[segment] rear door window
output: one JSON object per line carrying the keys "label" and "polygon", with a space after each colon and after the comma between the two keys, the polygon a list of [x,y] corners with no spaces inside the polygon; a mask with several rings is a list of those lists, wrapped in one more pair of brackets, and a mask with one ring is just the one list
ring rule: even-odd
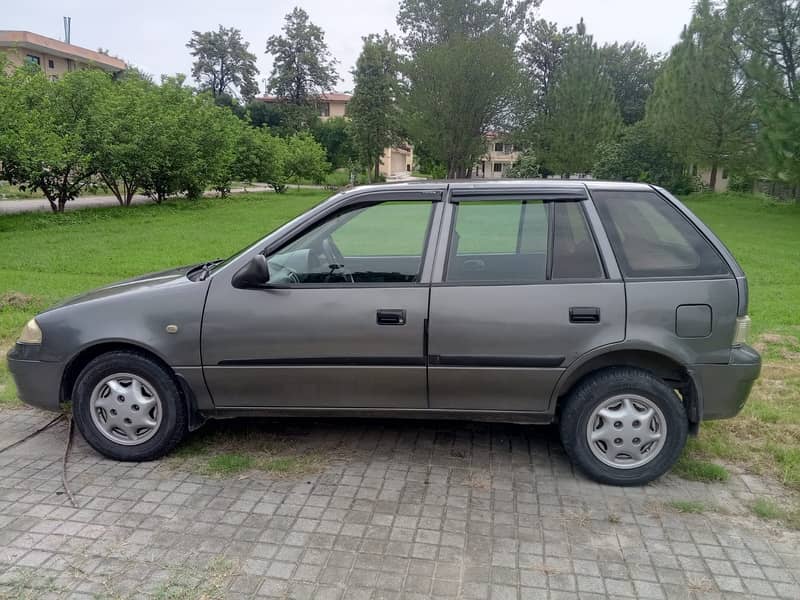
{"label": "rear door window", "polygon": [[501,282],[532,283],[546,280],[548,236],[548,205],[540,201],[470,201],[459,204],[456,210],[455,225],[451,240],[446,279],[452,282]]}
{"label": "rear door window", "polygon": [[731,273],[728,266],[704,236],[674,207],[655,192],[637,191],[595,191],[592,195],[622,271],[626,277],[651,277],[710,276],[725,275]]}
{"label": "rear door window", "polygon": [[596,245],[587,223],[581,206],[576,202],[561,202],[555,204],[552,279],[599,279],[605,276]]}
{"label": "rear door window", "polygon": [[603,279],[605,275],[596,247],[579,202],[551,202],[536,200],[490,201],[464,201],[456,207],[455,224],[451,239],[446,275],[446,281],[453,282],[539,283],[552,279]]}

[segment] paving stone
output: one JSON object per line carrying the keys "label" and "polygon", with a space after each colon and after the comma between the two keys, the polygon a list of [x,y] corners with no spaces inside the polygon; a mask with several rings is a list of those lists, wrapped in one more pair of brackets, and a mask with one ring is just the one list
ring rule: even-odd
{"label": "paving stone", "polygon": [[[500,424],[323,420],[264,422],[264,436],[286,437],[308,451],[331,456],[320,472],[293,478],[254,474],[242,479],[213,479],[162,463],[122,464],[99,457],[78,436],[69,463],[70,484],[81,507],[73,508],[62,491],[60,477],[65,428],[59,425],[0,456],[0,596],[54,598],[153,595],[180,581],[219,586],[211,596],[229,598],[400,599],[560,599],[641,598],[647,600],[679,598],[800,598],[800,534],[767,530],[760,523],[713,514],[685,515],[662,508],[667,500],[699,500],[747,515],[746,507],[755,497],[776,491],[768,481],[735,473],[727,484],[700,484],[669,476],[643,488],[617,488],[591,483],[569,465],[552,429]],[[52,417],[35,410],[0,410],[0,447],[19,439]]]}

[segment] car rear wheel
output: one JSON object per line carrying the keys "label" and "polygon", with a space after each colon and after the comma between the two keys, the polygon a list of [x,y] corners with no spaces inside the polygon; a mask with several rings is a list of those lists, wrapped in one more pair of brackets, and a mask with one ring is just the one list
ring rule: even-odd
{"label": "car rear wheel", "polygon": [[115,351],[101,355],[90,361],[77,377],[72,394],[74,420],[87,442],[96,450],[107,457],[124,461],[144,461],[156,459],[167,453],[179,443],[187,431],[187,412],[177,384],[169,372],[156,361],[143,354],[127,351]]}
{"label": "car rear wheel", "polygon": [[575,387],[566,400],[560,419],[561,440],[567,453],[574,463],[596,481],[614,485],[643,485],[663,475],[677,460],[686,442],[688,431],[688,420],[681,400],[669,386],[648,372],[633,368],[611,368],[589,376]]}

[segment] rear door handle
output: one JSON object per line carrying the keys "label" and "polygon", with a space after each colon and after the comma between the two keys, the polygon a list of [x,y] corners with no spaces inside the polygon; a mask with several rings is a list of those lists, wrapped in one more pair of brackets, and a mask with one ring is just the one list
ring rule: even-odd
{"label": "rear door handle", "polygon": [[406,309],[377,309],[376,321],[378,325],[406,325]]}
{"label": "rear door handle", "polygon": [[600,320],[600,309],[597,307],[570,307],[569,312],[569,320],[573,323],[598,323]]}

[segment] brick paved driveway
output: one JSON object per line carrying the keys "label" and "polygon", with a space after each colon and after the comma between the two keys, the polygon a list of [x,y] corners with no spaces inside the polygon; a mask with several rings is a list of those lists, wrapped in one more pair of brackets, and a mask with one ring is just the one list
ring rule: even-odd
{"label": "brick paved driveway", "polygon": [[[329,420],[260,422],[258,435],[294,439],[295,453],[315,452],[325,458],[317,471],[289,477],[253,471],[224,478],[201,475],[179,462],[124,464],[102,459],[76,437],[68,471],[80,509],[72,509],[59,484],[66,427],[61,424],[0,456],[0,596],[12,598],[255,598],[490,598],[494,599],[635,597],[648,598],[800,598],[800,536],[746,516],[746,503],[775,491],[757,479],[735,474],[727,484],[702,485],[670,477],[643,489],[619,489],[594,484],[572,470],[550,429],[485,424]],[[0,448],[45,423],[52,416],[32,410],[0,410]],[[668,506],[671,500],[693,500],[718,510],[701,514],[681,514]],[[224,435],[236,436],[240,423],[214,425]]]}

